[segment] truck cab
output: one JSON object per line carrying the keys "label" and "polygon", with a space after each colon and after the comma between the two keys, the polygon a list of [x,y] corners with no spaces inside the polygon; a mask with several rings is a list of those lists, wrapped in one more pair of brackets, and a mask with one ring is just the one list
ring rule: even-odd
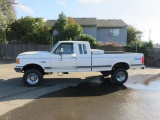
{"label": "truck cab", "polygon": [[86,71],[90,71],[91,69],[91,53],[90,46],[89,42],[75,42],[71,41],[73,42],[59,42],[59,43],[55,49],[51,50],[51,55],[50,62],[51,68],[50,68],[52,72],[69,72]]}

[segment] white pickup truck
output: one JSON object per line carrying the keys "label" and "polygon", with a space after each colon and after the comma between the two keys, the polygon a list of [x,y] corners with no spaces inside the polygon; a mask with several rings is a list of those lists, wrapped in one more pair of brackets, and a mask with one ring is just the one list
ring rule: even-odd
{"label": "white pickup truck", "polygon": [[59,41],[58,43],[54,45],[52,49],[49,52],[41,51],[26,52],[22,53],[17,56],[16,61],[15,71],[24,73],[23,78],[25,85],[33,87],[41,84],[43,80],[43,75],[48,74],[50,74],[56,72],[66,74],[68,74],[68,72],[85,72],[96,71],[100,72],[105,76],[111,75],[111,79],[114,83],[118,84],[122,84],[125,83],[128,78],[128,75],[127,70],[129,69],[144,68],[144,55],[141,53],[135,53],[113,52],[105,52],[102,50],[94,49],[90,49],[90,45],[89,42],[83,41]]}

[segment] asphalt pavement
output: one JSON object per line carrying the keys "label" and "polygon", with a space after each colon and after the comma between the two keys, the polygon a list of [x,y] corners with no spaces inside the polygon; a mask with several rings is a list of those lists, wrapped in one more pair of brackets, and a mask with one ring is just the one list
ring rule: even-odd
{"label": "asphalt pavement", "polygon": [[45,80],[42,86],[38,87],[30,88],[23,85],[22,78],[22,74],[15,73],[13,69],[15,63],[10,62],[6,64],[0,64],[0,120],[136,120],[160,120],[160,68],[147,68],[144,70],[128,70],[129,78],[127,82],[123,85],[116,85],[110,82],[110,78],[108,77],[104,78],[101,74],[97,72],[85,73],[72,73],[68,75],[62,76],[58,76],[55,74],[49,76],[45,76]]}

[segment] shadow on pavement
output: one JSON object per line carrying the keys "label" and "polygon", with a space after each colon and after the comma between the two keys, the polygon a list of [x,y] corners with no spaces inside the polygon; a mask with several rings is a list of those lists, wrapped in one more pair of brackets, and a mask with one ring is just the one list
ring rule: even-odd
{"label": "shadow on pavement", "polygon": [[104,78],[101,76],[97,76],[99,77],[87,77],[84,81],[80,83],[75,86],[70,86],[66,88],[53,92],[52,92],[41,97],[41,98],[58,97],[75,97],[92,96],[98,96],[105,95],[116,92],[118,91],[127,89],[127,87],[123,85],[117,85],[110,82],[110,78]]}
{"label": "shadow on pavement", "polygon": [[[36,98],[40,96],[44,97],[42,98],[49,97],[72,97],[91,96],[97,96],[109,94],[120,90],[124,90],[128,88],[127,87],[123,85],[116,85],[110,82],[110,78],[104,78],[101,76],[91,76],[93,77],[88,77],[83,80],[80,78],[49,78],[45,79],[43,84],[41,85],[43,86],[35,87],[27,87],[23,84],[22,79],[23,78],[15,78],[7,80],[4,80],[0,79],[0,102],[5,101],[15,100],[20,99],[32,99]],[[41,92],[45,90],[46,95],[45,96],[43,92]],[[48,94],[46,94],[46,93],[50,93]],[[50,92],[53,91],[55,92]],[[36,94],[39,94],[39,96],[38,95]]]}

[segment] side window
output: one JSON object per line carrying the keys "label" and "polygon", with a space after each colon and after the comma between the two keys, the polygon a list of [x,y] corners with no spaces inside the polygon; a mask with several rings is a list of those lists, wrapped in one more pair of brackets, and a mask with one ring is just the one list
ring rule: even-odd
{"label": "side window", "polygon": [[120,33],[120,29],[112,28],[114,29],[110,29],[110,36],[119,36]]}
{"label": "side window", "polygon": [[60,44],[54,52],[54,54],[60,54],[61,45]]}
{"label": "side window", "polygon": [[73,44],[71,43],[62,43],[62,44],[58,46],[58,47],[54,52],[54,54],[60,54],[60,49],[63,48],[63,52],[64,50],[63,54],[73,54],[74,53]]}
{"label": "side window", "polygon": [[87,51],[86,44],[83,44],[83,50],[84,54],[87,54]]}
{"label": "side window", "polygon": [[82,45],[80,44],[78,44],[79,48],[79,53],[82,54],[83,54],[82,49]]}

